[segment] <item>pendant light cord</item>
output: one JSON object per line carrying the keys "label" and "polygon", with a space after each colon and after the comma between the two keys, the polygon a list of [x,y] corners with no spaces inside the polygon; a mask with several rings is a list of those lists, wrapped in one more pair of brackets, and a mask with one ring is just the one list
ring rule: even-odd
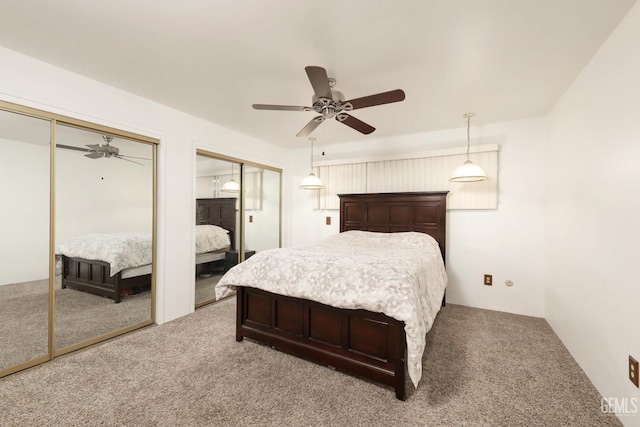
{"label": "pendant light cord", "polygon": [[470,144],[470,118],[474,116],[476,114],[472,112],[470,112],[465,114],[464,113],[463,117],[467,118],[467,146],[466,157],[467,161],[469,160]]}
{"label": "pendant light cord", "polygon": [[310,172],[313,173],[313,148],[314,140],[317,138],[313,137],[310,137],[311,145],[310,165]]}

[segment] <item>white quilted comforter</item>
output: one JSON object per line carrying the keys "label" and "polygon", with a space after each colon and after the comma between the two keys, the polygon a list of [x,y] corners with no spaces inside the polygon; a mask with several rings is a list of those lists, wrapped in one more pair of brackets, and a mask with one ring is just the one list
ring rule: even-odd
{"label": "white quilted comforter", "polygon": [[416,388],[422,373],[422,355],[425,347],[426,337],[440,308],[447,281],[447,277],[440,250],[436,241],[429,235],[415,232],[395,233],[376,233],[360,231],[348,231],[330,237],[315,245],[310,246],[275,249],[260,252],[229,270],[216,285],[216,295],[218,299],[228,295],[234,290],[234,285],[258,288],[278,294],[311,300],[339,308],[362,309],[374,312],[381,312],[405,323],[409,375]]}
{"label": "white quilted comforter", "polygon": [[[125,233],[98,233],[81,235],[69,239],[63,243],[56,246],[56,254],[79,258],[104,261],[110,263],[110,272],[112,276],[125,269],[146,265],[152,263],[152,234],[142,232],[127,232]],[[197,225],[196,230],[196,253],[198,254],[228,249],[230,245],[230,239],[227,230],[214,225]]]}
{"label": "white quilted comforter", "polygon": [[128,233],[87,234],[71,238],[63,243],[56,246],[56,254],[92,260],[101,260],[109,263],[111,276],[125,269],[150,264],[152,260],[152,234],[142,232],[130,232]]}
{"label": "white quilted comforter", "polygon": [[228,249],[230,246],[230,238],[227,230],[215,225],[196,225],[196,254],[200,254],[208,252],[218,251],[224,249]]}

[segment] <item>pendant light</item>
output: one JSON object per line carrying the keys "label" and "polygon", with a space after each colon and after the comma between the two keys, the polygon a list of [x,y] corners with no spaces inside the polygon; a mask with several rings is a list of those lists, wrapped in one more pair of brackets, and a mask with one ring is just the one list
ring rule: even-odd
{"label": "pendant light", "polygon": [[223,184],[223,185],[220,191],[222,192],[235,193],[239,193],[240,189],[240,187],[239,183],[234,180],[234,163],[232,163],[231,179]]}
{"label": "pendant light", "polygon": [[311,170],[309,175],[303,179],[299,187],[299,188],[303,189],[312,190],[323,189],[324,186],[320,178],[316,176],[313,172],[313,145],[316,137],[310,137],[309,139],[311,142],[311,151],[310,164]]}
{"label": "pendant light", "polygon": [[453,182],[469,182],[482,181],[488,179],[483,169],[479,166],[471,162],[469,158],[470,138],[470,118],[476,115],[474,114],[476,113],[470,112],[463,115],[463,117],[467,119],[467,143],[466,160],[463,165],[457,168],[450,179]]}

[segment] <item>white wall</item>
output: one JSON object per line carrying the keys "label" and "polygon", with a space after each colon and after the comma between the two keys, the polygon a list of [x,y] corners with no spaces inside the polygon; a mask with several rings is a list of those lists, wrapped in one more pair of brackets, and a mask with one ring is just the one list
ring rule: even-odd
{"label": "white wall", "polygon": [[[262,175],[262,208],[259,210],[245,210],[245,238],[246,248],[250,250],[260,251],[279,247],[280,209],[280,173],[269,170],[263,170]],[[252,217],[252,222],[248,221],[250,216]]]}
{"label": "white wall", "polygon": [[[55,160],[56,198],[56,242],[61,243],[72,237],[89,233],[133,232],[152,232],[153,171],[151,162],[145,161],[140,165],[113,158],[88,159],[80,152],[57,148]],[[128,154],[146,158],[152,158],[152,149],[149,145],[119,140],[111,144],[120,148],[120,153],[124,155]],[[135,151],[130,147],[139,145]],[[58,138],[57,143],[65,143]]]}
{"label": "white wall", "polygon": [[194,199],[195,147],[222,154],[281,168],[285,153],[282,149],[186,114],[6,49],[0,47],[0,99],[142,134],[160,139],[158,158],[158,220],[157,321],[162,323],[185,315],[194,311],[193,268],[192,262],[194,227]]}
{"label": "white wall", "polygon": [[[497,210],[475,211],[448,211],[447,266],[449,281],[447,296],[448,302],[535,316],[544,316],[545,241],[544,236],[546,176],[544,164],[547,154],[547,120],[540,118],[476,127],[472,131],[472,144],[500,144],[499,205]],[[321,146],[318,152],[325,151],[327,160],[352,158],[422,151],[464,146],[466,142],[466,127],[458,129],[387,139],[374,139],[346,144]],[[291,177],[295,186],[292,196],[292,245],[312,243],[339,231],[339,216],[337,211],[313,211],[312,206],[313,191],[297,189],[296,185],[309,171],[308,149],[300,149],[292,156]],[[490,287],[482,285],[484,273],[493,275],[494,285]],[[514,280],[514,287],[506,287],[504,283],[506,279]],[[325,225],[325,216],[332,216],[332,225]]]}
{"label": "white wall", "polygon": [[[636,4],[555,107],[551,115],[549,160],[548,221],[548,268],[546,292],[547,319],[577,361],[604,397],[637,397],[640,406],[640,392],[627,378],[627,361],[630,354],[640,361],[640,281],[637,268],[640,237],[640,56],[640,4]],[[640,425],[640,413],[632,417],[622,417],[621,421],[627,425]]]}
{"label": "white wall", "polygon": [[0,286],[4,285],[48,278],[49,262],[49,145],[43,145],[0,139]]}

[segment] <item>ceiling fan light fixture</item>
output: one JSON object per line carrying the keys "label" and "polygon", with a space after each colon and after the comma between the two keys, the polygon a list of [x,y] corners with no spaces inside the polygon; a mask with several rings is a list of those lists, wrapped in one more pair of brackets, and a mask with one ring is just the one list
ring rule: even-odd
{"label": "ceiling fan light fixture", "polygon": [[486,174],[482,168],[469,160],[470,138],[470,118],[476,115],[474,114],[476,113],[470,112],[463,115],[463,117],[467,119],[467,143],[466,160],[463,165],[456,168],[450,180],[452,182],[474,182],[486,180],[487,178]]}

